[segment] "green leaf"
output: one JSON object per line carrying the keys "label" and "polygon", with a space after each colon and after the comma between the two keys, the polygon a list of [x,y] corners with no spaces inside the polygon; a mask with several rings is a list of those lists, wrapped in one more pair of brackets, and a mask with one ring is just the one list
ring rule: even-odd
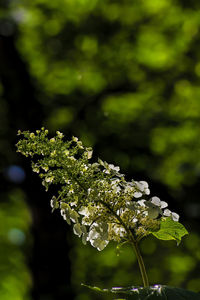
{"label": "green leaf", "polygon": [[[129,299],[132,300],[200,300],[200,293],[197,293],[179,288],[161,285],[156,285],[145,288],[136,286],[126,287],[128,288],[120,287],[114,287],[110,289],[103,289],[96,287],[92,287],[87,285],[81,284],[84,286],[97,292],[104,293],[112,293],[117,294],[117,296],[121,298],[123,294],[123,300]],[[119,298],[114,299],[119,300]]]}
{"label": "green leaf", "polygon": [[180,244],[181,240],[181,238],[187,234],[188,234],[188,232],[184,226],[180,223],[176,221],[173,221],[170,217],[168,218],[163,218],[161,221],[160,227],[159,231],[155,232],[150,232],[157,238],[163,240],[176,240],[178,245]]}

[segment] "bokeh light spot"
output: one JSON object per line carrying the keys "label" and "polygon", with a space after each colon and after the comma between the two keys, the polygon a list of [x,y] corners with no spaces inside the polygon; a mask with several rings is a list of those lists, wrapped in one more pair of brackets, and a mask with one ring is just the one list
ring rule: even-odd
{"label": "bokeh light spot", "polygon": [[9,181],[16,183],[22,183],[25,179],[26,175],[24,169],[21,167],[16,165],[12,165],[7,168],[5,174],[6,172],[6,177],[7,177]]}
{"label": "bokeh light spot", "polygon": [[11,243],[17,245],[22,245],[25,241],[25,235],[23,231],[17,228],[11,228],[13,229],[9,230],[8,234],[8,238]]}

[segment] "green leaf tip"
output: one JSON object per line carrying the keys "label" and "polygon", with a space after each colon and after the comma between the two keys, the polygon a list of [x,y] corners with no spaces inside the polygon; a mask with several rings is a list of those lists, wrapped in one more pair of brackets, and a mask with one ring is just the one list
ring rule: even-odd
{"label": "green leaf tip", "polygon": [[94,286],[95,287],[81,283],[81,286],[83,286],[97,292],[104,293],[108,293],[109,291],[109,289],[102,289],[98,287]]}
{"label": "green leaf tip", "polygon": [[157,238],[163,240],[176,240],[178,245],[180,244],[182,237],[188,234],[188,232],[184,226],[180,223],[176,221],[174,221],[170,218],[169,217],[167,218],[162,218],[159,231],[151,233]]}

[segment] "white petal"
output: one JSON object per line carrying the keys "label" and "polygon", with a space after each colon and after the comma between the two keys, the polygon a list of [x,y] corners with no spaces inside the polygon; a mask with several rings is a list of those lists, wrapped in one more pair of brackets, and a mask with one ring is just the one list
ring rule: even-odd
{"label": "white petal", "polygon": [[172,213],[171,212],[169,209],[165,209],[163,215],[166,216],[171,216]]}
{"label": "white petal", "polygon": [[134,182],[136,183],[136,187],[142,192],[144,191],[145,187],[141,182]]}
{"label": "white petal", "polygon": [[93,227],[93,229],[89,231],[89,235],[88,238],[89,240],[93,240],[99,238],[99,234]]}
{"label": "white petal", "polygon": [[160,207],[161,203],[161,202],[159,198],[155,196],[156,197],[152,197],[151,200],[151,202],[155,205]]}
{"label": "white petal", "polygon": [[60,210],[61,216],[63,216],[64,218],[65,214],[65,210],[63,209]]}
{"label": "white petal", "polygon": [[142,193],[140,192],[136,192],[132,195],[136,198],[138,198],[142,196]]}
{"label": "white petal", "polygon": [[88,159],[91,159],[93,152],[93,150],[91,150],[87,152]]}
{"label": "white petal", "polygon": [[140,183],[146,188],[148,188],[148,183],[145,181],[139,181],[139,183]]}
{"label": "white petal", "polygon": [[165,208],[169,205],[164,201],[161,201],[160,206],[161,209]]}
{"label": "white petal", "polygon": [[143,200],[140,200],[137,202],[139,205],[144,207],[145,205],[146,200],[142,199]]}
{"label": "white petal", "polygon": [[112,165],[114,164],[109,164],[109,168],[115,171],[119,172],[120,168],[117,166]]}
{"label": "white petal", "polygon": [[179,215],[176,213],[172,212],[171,216],[173,221],[178,221],[179,219]]}
{"label": "white petal", "polygon": [[122,227],[120,227],[119,232],[120,237],[124,237],[125,233],[126,235],[126,230]]}
{"label": "white petal", "polygon": [[132,221],[134,223],[135,223],[139,220],[137,218],[133,218]]}
{"label": "white petal", "polygon": [[144,193],[147,195],[151,194],[150,193],[150,189],[146,188],[145,187]]}

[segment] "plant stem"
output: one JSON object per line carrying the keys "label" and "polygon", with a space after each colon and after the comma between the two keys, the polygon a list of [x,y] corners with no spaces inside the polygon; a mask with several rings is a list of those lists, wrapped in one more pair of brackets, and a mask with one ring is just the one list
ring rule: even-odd
{"label": "plant stem", "polygon": [[148,278],[145,267],[144,262],[142,257],[138,246],[138,242],[132,239],[131,243],[135,252],[138,262],[142,278],[143,282],[143,286],[145,287],[149,287],[149,283]]}

